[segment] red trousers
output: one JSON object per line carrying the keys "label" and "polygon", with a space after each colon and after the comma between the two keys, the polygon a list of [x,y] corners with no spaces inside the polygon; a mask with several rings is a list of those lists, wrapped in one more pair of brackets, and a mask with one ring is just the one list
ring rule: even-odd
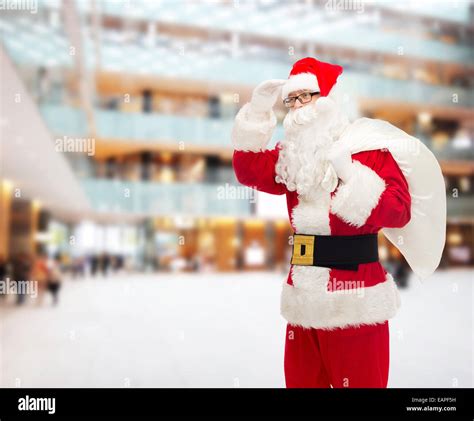
{"label": "red trousers", "polygon": [[286,384],[286,388],[326,388],[330,387],[339,388],[387,388],[389,365],[389,328],[388,321],[380,324],[331,330],[311,329],[287,324],[286,335],[284,364]]}

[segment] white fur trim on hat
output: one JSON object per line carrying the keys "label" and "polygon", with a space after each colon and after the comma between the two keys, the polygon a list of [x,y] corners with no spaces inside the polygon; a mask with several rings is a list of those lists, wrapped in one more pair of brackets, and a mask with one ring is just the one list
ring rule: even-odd
{"label": "white fur trim on hat", "polygon": [[294,91],[304,89],[308,89],[316,91],[320,91],[319,86],[316,76],[312,73],[306,72],[308,73],[302,73],[295,75],[290,76],[290,77],[286,83],[282,88],[282,99],[287,98],[288,94]]}

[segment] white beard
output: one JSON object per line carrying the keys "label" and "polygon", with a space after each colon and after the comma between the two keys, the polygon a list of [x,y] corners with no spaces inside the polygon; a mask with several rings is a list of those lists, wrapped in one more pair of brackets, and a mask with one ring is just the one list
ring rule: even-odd
{"label": "white beard", "polygon": [[328,164],[326,157],[334,141],[336,141],[344,130],[349,124],[349,120],[336,101],[329,97],[321,97],[315,102],[301,108],[290,110],[284,119],[285,139],[280,143],[281,148],[276,166],[276,175],[275,180],[286,185],[288,190],[297,192],[301,196],[306,197],[319,186],[328,169]]}

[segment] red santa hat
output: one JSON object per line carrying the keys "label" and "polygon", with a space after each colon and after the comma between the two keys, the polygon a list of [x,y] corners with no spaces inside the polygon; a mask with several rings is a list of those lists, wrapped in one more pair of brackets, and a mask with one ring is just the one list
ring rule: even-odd
{"label": "red santa hat", "polygon": [[287,82],[282,88],[282,99],[287,98],[289,93],[299,90],[305,89],[309,89],[313,91],[319,91],[322,96],[327,96],[331,90],[332,86],[335,84],[338,77],[343,72],[343,68],[341,66],[329,63],[323,62],[311,57],[306,57],[296,62],[293,66]]}

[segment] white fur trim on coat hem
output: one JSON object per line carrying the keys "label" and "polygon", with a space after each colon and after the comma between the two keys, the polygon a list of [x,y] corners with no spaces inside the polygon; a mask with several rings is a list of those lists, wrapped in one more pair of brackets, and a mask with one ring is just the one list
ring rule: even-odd
{"label": "white fur trim on coat hem", "polygon": [[391,274],[387,272],[385,281],[374,286],[362,288],[356,290],[326,291],[303,289],[284,283],[281,299],[281,315],[292,325],[308,328],[333,329],[382,323],[395,316],[400,305],[400,296],[396,285]]}
{"label": "white fur trim on coat hem", "polygon": [[265,149],[269,141],[277,124],[277,119],[272,109],[267,113],[257,113],[252,110],[251,103],[246,103],[239,111],[236,115],[231,137],[233,148],[236,150],[258,152]]}
{"label": "white fur trim on coat hem", "polygon": [[364,226],[372,211],[377,205],[383,192],[385,191],[386,187],[385,181],[374,171],[367,166],[357,161],[352,162],[354,172],[351,177],[347,182],[340,185],[331,201],[331,212],[337,215],[348,224],[357,227]]}

